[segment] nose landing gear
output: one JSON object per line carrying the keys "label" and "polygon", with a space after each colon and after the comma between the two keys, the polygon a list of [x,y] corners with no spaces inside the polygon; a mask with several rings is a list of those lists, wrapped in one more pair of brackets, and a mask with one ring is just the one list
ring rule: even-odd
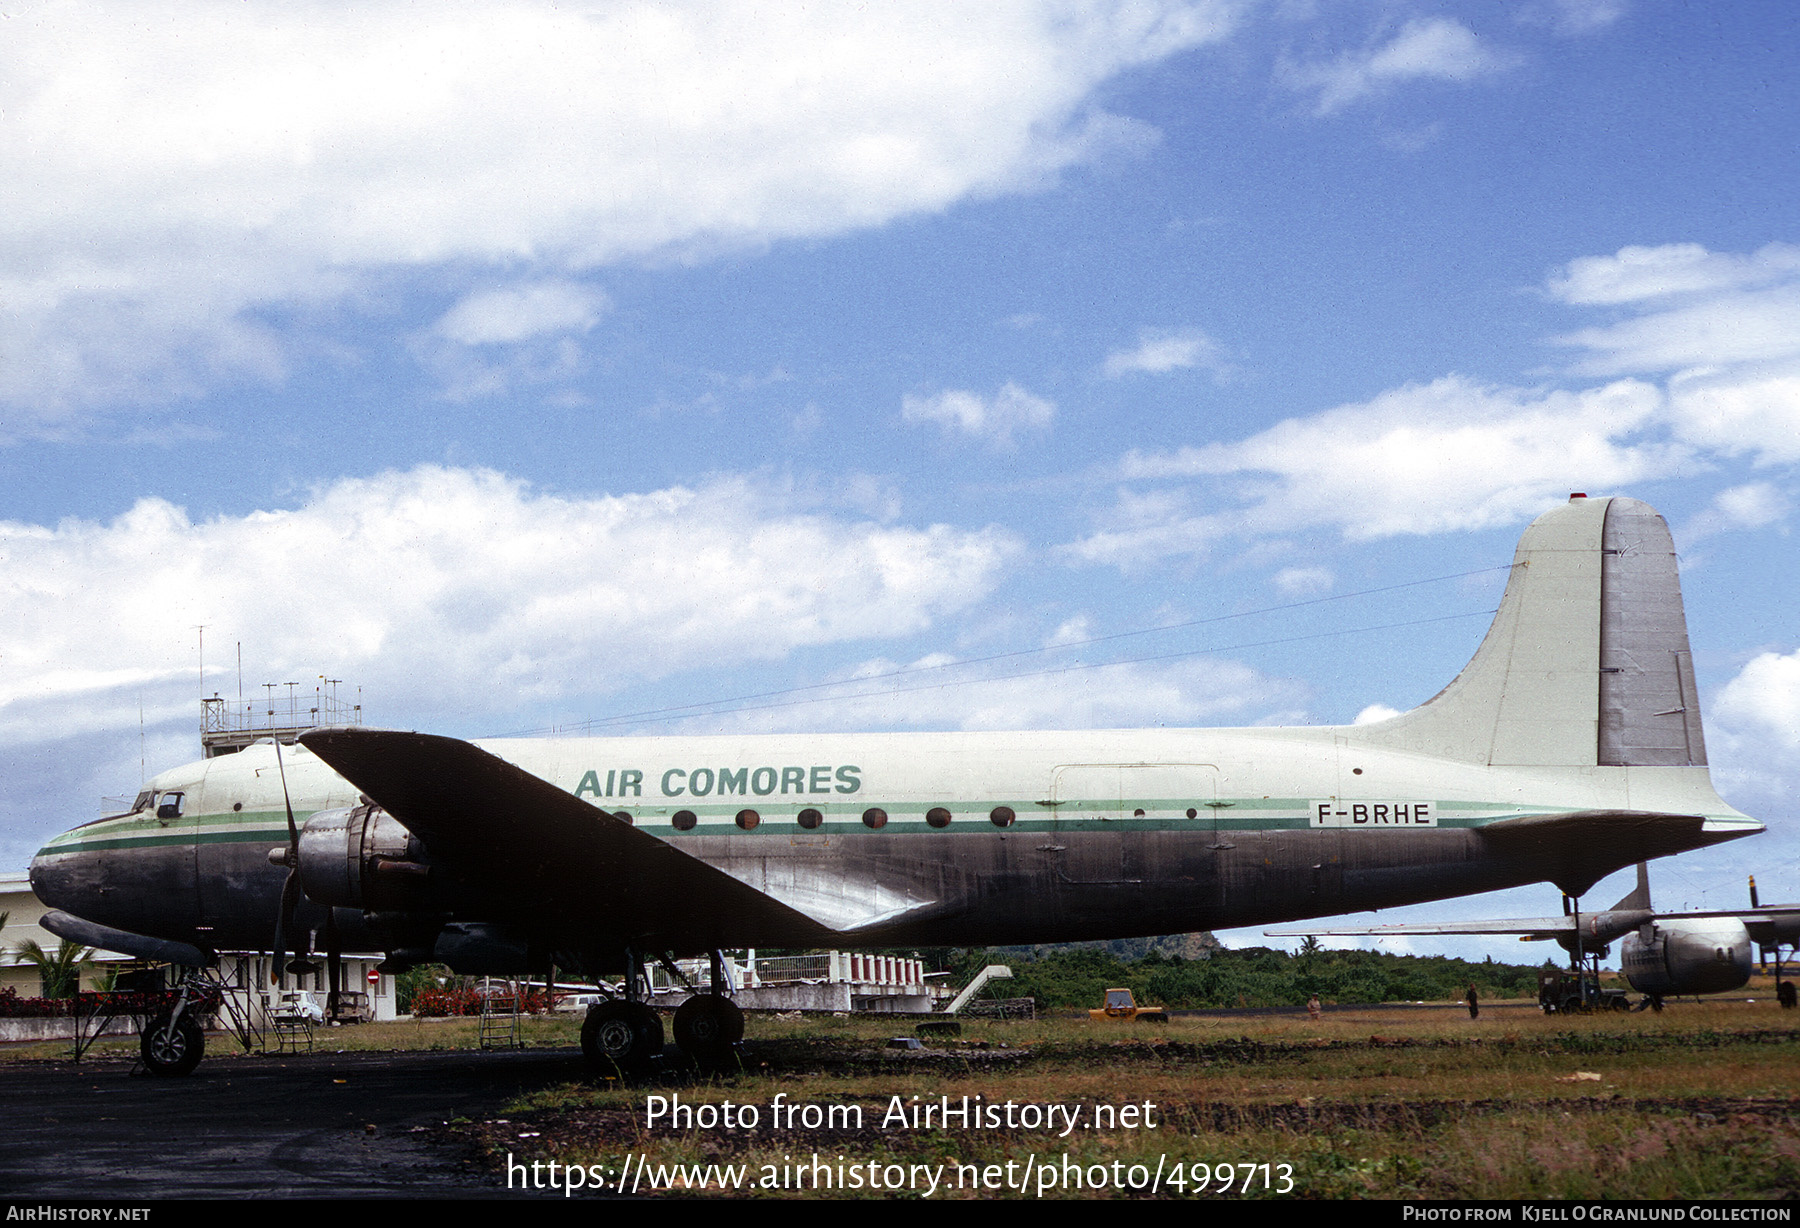
{"label": "nose landing gear", "polygon": [[154,1075],[165,1077],[185,1076],[196,1068],[204,1055],[204,1034],[194,1015],[184,1011],[178,1006],[159,1012],[143,1030],[140,1041],[140,1053],[144,1066]]}

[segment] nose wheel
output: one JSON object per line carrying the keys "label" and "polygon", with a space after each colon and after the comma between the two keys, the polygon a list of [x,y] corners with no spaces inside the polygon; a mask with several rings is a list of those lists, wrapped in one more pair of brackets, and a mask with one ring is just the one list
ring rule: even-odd
{"label": "nose wheel", "polygon": [[194,1016],[185,1012],[177,1016],[172,1009],[161,1012],[147,1025],[141,1035],[140,1052],[143,1063],[151,1073],[160,1077],[179,1077],[191,1073],[201,1061],[204,1051],[204,1034]]}

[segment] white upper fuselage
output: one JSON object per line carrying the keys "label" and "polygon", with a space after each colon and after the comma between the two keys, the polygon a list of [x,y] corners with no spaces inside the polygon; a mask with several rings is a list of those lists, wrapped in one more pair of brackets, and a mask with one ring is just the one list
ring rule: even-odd
{"label": "white upper fuselage", "polygon": [[[482,748],[610,812],[625,811],[645,830],[680,839],[671,819],[680,810],[694,814],[693,833],[738,829],[737,814],[751,808],[773,831],[792,826],[801,809],[818,809],[827,830],[846,824],[862,827],[864,811],[880,807],[895,830],[924,829],[930,808],[951,810],[949,833],[988,819],[994,806],[1011,807],[1020,825],[1137,822],[1179,825],[1200,817],[1212,828],[1348,826],[1374,831],[1389,826],[1473,826],[1512,815],[1575,810],[1635,810],[1706,815],[1708,830],[1752,832],[1761,827],[1717,798],[1704,767],[1492,767],[1369,746],[1363,736],[1372,726],[1343,727],[1048,732],[768,735],[484,740]],[[283,814],[281,782],[269,744],[186,766],[156,776],[152,790],[185,792],[184,814],[264,823]],[[300,746],[282,750],[296,814],[355,802],[356,790]],[[1321,802],[1388,807],[1384,821],[1406,806],[1405,823],[1373,822],[1374,812],[1320,815]]]}

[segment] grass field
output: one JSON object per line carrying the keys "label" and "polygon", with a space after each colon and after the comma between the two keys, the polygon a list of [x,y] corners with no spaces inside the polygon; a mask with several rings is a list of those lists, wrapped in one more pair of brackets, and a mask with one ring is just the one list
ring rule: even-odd
{"label": "grass field", "polygon": [[[1069,1019],[965,1024],[962,1038],[909,1054],[884,1048],[907,1025],[896,1019],[751,1016],[741,1068],[708,1077],[675,1068],[647,1081],[584,1080],[538,1090],[492,1121],[454,1123],[493,1163],[578,1165],[589,1184],[636,1172],[641,1194],[660,1183],[715,1196],[812,1196],[823,1181],[832,1194],[870,1197],[1139,1196],[1225,1196],[1497,1198],[1776,1198],[1800,1193],[1800,1021],[1766,1001],[1672,1005],[1666,1012],[1546,1018],[1533,1009],[1486,1006],[1478,1021],[1455,1009],[1385,1008],[1330,1010],[1323,1016],[1178,1016],[1166,1025],[1098,1024]],[[475,1023],[431,1019],[320,1031],[319,1049],[473,1049]],[[531,1045],[576,1045],[578,1020],[556,1017],[528,1023]],[[8,1047],[13,1060],[66,1054],[64,1046]],[[992,1114],[992,1120],[941,1115],[946,1104]],[[215,1039],[210,1060],[233,1060]]]}
{"label": "grass field", "polygon": [[[853,1163],[905,1166],[907,1194],[922,1194],[913,1166],[943,1173],[936,1197],[1003,1197],[1009,1189],[983,1188],[990,1164],[1015,1196],[1145,1196],[1160,1166],[1162,1196],[1219,1196],[1228,1164],[1231,1196],[1495,1198],[1774,1198],[1800,1193],[1800,1028],[1771,1004],[1678,1005],[1660,1014],[1546,1017],[1531,1009],[1488,1009],[1474,1022],[1459,1011],[1399,1008],[1328,1012],[1325,1017],[1177,1017],[1167,1025],[1109,1025],[1067,1020],[966,1025],[961,1045],[912,1055],[880,1047],[897,1028],[869,1019],[752,1020],[744,1070],[712,1079],[629,1086],[604,1082],[549,1089],[520,1103],[505,1123],[472,1123],[498,1164],[532,1158],[622,1172],[629,1154],[663,1165],[744,1165],[769,1181],[791,1197],[795,1162]],[[1014,1103],[1014,1125],[966,1127],[955,1117],[916,1127],[892,1114],[967,1096],[997,1110]],[[739,1108],[737,1129],[700,1116],[671,1129],[668,1111],[647,1122],[651,1096]],[[794,1103],[861,1107],[861,1128],[777,1121]],[[1079,1113],[1077,1128],[1025,1123],[1022,1105],[1057,1105]],[[1097,1126],[1094,1108],[1154,1105],[1149,1124]],[[756,1127],[744,1128],[741,1105],[758,1109]],[[1105,1178],[1071,1189],[1070,1172]]]}

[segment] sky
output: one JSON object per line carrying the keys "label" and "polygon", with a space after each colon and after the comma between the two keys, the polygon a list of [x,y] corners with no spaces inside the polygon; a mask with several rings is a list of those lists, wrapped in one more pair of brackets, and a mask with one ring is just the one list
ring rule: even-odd
{"label": "sky", "polygon": [[[1736,906],[1753,871],[1765,898],[1800,898],[1800,589],[1792,540],[1800,443],[1800,236],[1795,227],[1799,14],[1786,4],[1533,0],[1503,6],[1400,0],[824,5],[146,2],[116,7],[16,0],[0,42],[0,861],[21,868],[44,839],[198,752],[199,697],[335,678],[371,723],[451,734],[1057,728],[1344,723],[1423,702],[1474,652],[1524,524],[1576,491],[1646,499],[1675,531],[1715,784],[1769,833],[1652,867],[1659,905]],[[1554,913],[1549,886],[1381,915],[1380,920]],[[1541,959],[1546,948],[1470,942],[1457,950]]]}

